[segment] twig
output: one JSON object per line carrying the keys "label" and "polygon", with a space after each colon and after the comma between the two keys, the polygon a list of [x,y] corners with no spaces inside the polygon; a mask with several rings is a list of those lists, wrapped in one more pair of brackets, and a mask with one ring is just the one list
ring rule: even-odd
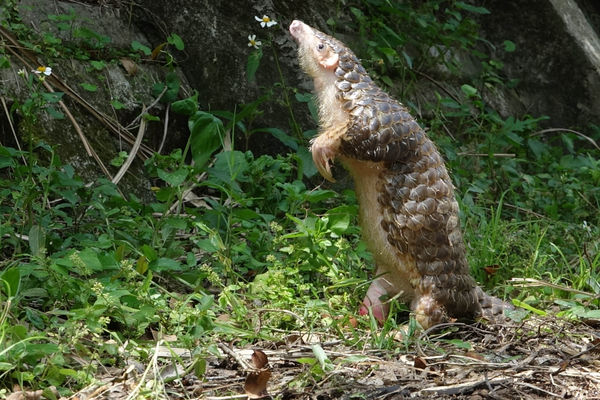
{"label": "twig", "polygon": [[158,154],[161,154],[164,144],[165,143],[168,130],[169,118],[170,112],[169,114],[170,108],[170,103],[168,103],[165,112],[165,118],[163,132],[163,137],[162,137],[160,145],[157,151]]}
{"label": "twig", "polygon": [[595,295],[591,293],[575,289],[565,286],[555,284],[538,280],[531,278],[512,278],[510,281],[515,283],[515,286],[526,287],[547,287],[574,293],[583,295],[588,296],[592,298],[600,296],[600,295]]}
{"label": "twig", "polygon": [[1,96],[0,99],[2,103],[4,111],[6,115],[12,133],[16,143],[17,147],[21,153],[21,157],[24,164],[25,165],[27,165],[27,161],[22,153],[23,152],[19,142],[18,137],[11,118],[4,96]]}
{"label": "twig", "polygon": [[457,154],[460,156],[465,156],[484,157],[488,157],[486,156],[495,157],[504,157],[509,158],[516,157],[516,154],[512,153],[494,153],[490,154],[486,153],[472,153],[462,152]]}
{"label": "twig", "polygon": [[218,347],[223,351],[233,357],[239,365],[244,371],[253,371],[256,369],[252,367],[244,360],[233,350],[224,344],[219,342]]}
{"label": "twig", "polygon": [[587,136],[580,132],[571,129],[561,128],[549,128],[532,133],[531,136],[535,136],[540,135],[547,133],[551,133],[566,132],[573,133],[583,138],[591,143],[596,149],[600,150],[600,146],[595,142],[595,140]]}
{"label": "twig", "polygon": [[133,127],[137,122],[139,120],[141,120],[144,115],[145,114],[158,103],[168,88],[169,87],[165,86],[162,91],[152,103],[147,107],[143,107],[141,112],[125,127],[125,129],[129,129]]}
{"label": "twig", "polygon": [[514,205],[505,202],[504,201],[503,206],[510,208],[516,209],[518,211],[526,213],[526,214],[530,214],[537,217],[541,219],[547,219],[549,218],[542,214],[540,214],[531,210],[527,209]]}
{"label": "twig", "polygon": [[145,119],[142,119],[139,127],[138,134],[134,143],[127,158],[115,176],[112,181],[115,185],[119,182],[129,168],[136,156],[138,151],[146,129],[146,123]]}

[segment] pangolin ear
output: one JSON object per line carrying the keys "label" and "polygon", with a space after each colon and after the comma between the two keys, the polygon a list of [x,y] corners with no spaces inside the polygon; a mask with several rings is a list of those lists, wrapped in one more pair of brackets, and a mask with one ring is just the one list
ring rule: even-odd
{"label": "pangolin ear", "polygon": [[335,53],[330,51],[327,56],[320,60],[320,65],[325,69],[331,70],[332,69],[336,68],[338,65],[339,58],[338,54]]}

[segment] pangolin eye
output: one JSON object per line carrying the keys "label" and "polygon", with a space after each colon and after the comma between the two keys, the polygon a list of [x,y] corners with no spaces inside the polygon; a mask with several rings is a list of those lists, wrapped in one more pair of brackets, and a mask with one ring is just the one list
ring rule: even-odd
{"label": "pangolin eye", "polygon": [[323,43],[319,43],[317,47],[318,47],[318,50],[323,50],[324,48],[325,47]]}

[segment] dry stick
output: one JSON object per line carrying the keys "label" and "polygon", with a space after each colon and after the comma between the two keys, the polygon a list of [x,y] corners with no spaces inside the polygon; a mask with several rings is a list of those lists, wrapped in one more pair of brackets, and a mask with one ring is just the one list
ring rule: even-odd
{"label": "dry stick", "polygon": [[463,156],[486,157],[488,156],[495,157],[504,157],[509,158],[516,157],[516,154],[512,153],[491,153],[493,154],[485,153],[473,153],[461,152],[456,155]]}
{"label": "dry stick", "polygon": [[161,154],[162,149],[166,140],[166,135],[167,137],[169,118],[170,104],[167,104],[167,106],[165,112],[165,118],[163,132],[163,136],[159,147],[157,151],[158,154]]}
{"label": "dry stick", "polygon": [[595,295],[592,293],[587,292],[551,283],[538,280],[531,278],[512,278],[510,282],[514,282],[515,286],[526,287],[547,287],[574,293],[583,295],[588,296],[591,298],[595,298],[600,297],[600,295]]}
{"label": "dry stick", "polygon": [[17,147],[21,153],[21,157],[23,161],[24,165],[27,165],[27,161],[22,153],[23,151],[21,147],[11,118],[10,115],[5,99],[2,95],[0,99],[2,103],[10,128],[16,143]]}
{"label": "dry stick", "polygon": [[548,128],[550,129],[546,129],[539,131],[535,132],[530,136],[535,136],[540,135],[545,133],[549,133],[566,132],[573,133],[585,139],[591,143],[596,149],[600,150],[600,146],[595,142],[595,140],[577,131],[569,129],[563,128]]}
{"label": "dry stick", "polygon": [[244,371],[255,371],[256,369],[252,367],[244,360],[233,350],[229,348],[229,347],[222,343],[218,343],[218,347],[223,351],[228,354],[236,360],[236,361]]}
{"label": "dry stick", "polygon": [[138,134],[129,154],[126,160],[121,167],[115,176],[111,181],[116,185],[120,181],[129,168],[135,158],[141,144],[146,128],[146,120],[142,119],[139,127]]}

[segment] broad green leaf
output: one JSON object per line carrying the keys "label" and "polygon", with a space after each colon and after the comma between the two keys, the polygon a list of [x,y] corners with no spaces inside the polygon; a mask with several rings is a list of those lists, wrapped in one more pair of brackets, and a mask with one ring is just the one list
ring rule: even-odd
{"label": "broad green leaf", "polygon": [[173,44],[176,48],[176,49],[181,51],[182,50],[184,49],[184,44],[182,38],[178,35],[174,33],[172,33],[167,39],[168,43]]}
{"label": "broad green leaf", "polygon": [[507,52],[511,52],[515,51],[516,47],[516,44],[513,42],[509,40],[506,40],[503,42],[504,46],[504,50]]}
{"label": "broad green leaf", "polygon": [[257,49],[252,51],[248,57],[246,68],[246,73],[248,83],[254,82],[256,72],[260,64],[261,59],[263,54],[261,49]]}
{"label": "broad green leaf", "polygon": [[38,225],[33,225],[29,231],[29,242],[31,254],[36,257],[41,255],[45,246],[45,233],[43,229]]}
{"label": "broad green leaf", "polygon": [[224,127],[222,121],[211,114],[203,111],[198,111],[189,119],[188,124],[191,134],[190,140],[192,156],[197,168],[204,168],[214,151],[218,149],[222,144],[224,132]]}
{"label": "broad green leaf", "polygon": [[289,147],[293,150],[298,150],[298,145],[297,141],[282,130],[278,128],[261,128],[254,131],[255,132],[264,132],[269,133],[280,141],[285,145]]}
{"label": "broad green leaf", "polygon": [[477,94],[477,89],[472,86],[467,84],[464,84],[460,87],[464,94],[470,97],[473,96]]}
{"label": "broad green leaf", "polygon": [[484,7],[479,7],[466,3],[462,1],[459,1],[455,3],[457,7],[469,12],[480,14],[490,14],[490,11]]}
{"label": "broad green leaf", "polygon": [[184,182],[188,175],[188,170],[182,167],[172,172],[166,171],[159,168],[157,171],[158,177],[167,183],[171,186],[176,187],[180,185]]}
{"label": "broad green leaf", "polygon": [[139,42],[134,40],[133,42],[132,40],[131,46],[134,51],[141,51],[147,56],[151,55],[152,52],[150,48],[144,45]]}
{"label": "broad green leaf", "polygon": [[171,106],[172,110],[177,113],[184,115],[189,116],[193,115],[198,109],[198,92],[195,92],[193,96],[180,100],[173,102]]}
{"label": "broad green leaf", "polygon": [[21,278],[19,269],[15,266],[4,271],[0,276],[0,292],[6,293],[6,297],[12,297],[16,296],[19,291]]}
{"label": "broad green leaf", "polygon": [[80,83],[80,86],[87,91],[92,92],[96,92],[98,88],[97,85],[92,84],[83,82],[84,83]]}

